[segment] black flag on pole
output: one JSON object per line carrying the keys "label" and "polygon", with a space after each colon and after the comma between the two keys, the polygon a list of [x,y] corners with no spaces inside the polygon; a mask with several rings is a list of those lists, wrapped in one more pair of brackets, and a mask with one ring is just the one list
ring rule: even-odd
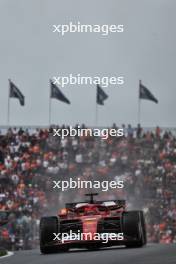
{"label": "black flag on pole", "polygon": [[141,84],[141,83],[140,81],[139,90],[139,99],[144,99],[152,101],[156,103],[158,103],[158,100],[156,98],[145,86]]}
{"label": "black flag on pole", "polygon": [[12,98],[17,98],[19,101],[21,106],[24,106],[25,104],[25,98],[24,96],[16,85],[10,80],[9,81],[9,89],[10,87],[9,93],[9,97]]}
{"label": "black flag on pole", "polygon": [[50,81],[51,85],[51,93],[50,97],[53,98],[54,98],[68,104],[70,104],[70,102],[66,97],[60,90],[52,81],[52,80]]}
{"label": "black flag on pole", "polygon": [[104,101],[108,98],[108,96],[98,84],[97,86],[97,95],[96,100],[97,104],[102,105],[104,105]]}

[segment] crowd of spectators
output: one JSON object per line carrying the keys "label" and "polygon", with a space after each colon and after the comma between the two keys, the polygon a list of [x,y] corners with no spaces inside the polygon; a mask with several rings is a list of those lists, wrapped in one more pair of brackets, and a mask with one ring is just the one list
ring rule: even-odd
{"label": "crowd of spectators", "polygon": [[132,128],[129,124],[126,128],[123,124],[124,133],[123,137],[109,137],[105,140],[100,137],[92,137],[88,136],[78,137],[67,137],[63,139],[57,137],[53,137],[52,129],[33,129],[11,128],[6,131],[1,130],[0,139],[0,213],[5,211],[9,212],[9,220],[7,224],[0,227],[0,243],[5,244],[13,249],[25,249],[34,247],[38,241],[38,236],[39,220],[41,216],[53,213],[57,213],[58,208],[63,207],[65,202],[75,201],[84,199],[85,189],[60,191],[53,189],[52,184],[53,180],[63,180],[71,177],[75,179],[94,180],[123,180],[125,185],[123,189],[114,189],[107,192],[100,191],[100,198],[107,199],[116,198],[122,198],[127,200],[128,207],[134,209],[143,209],[146,216],[147,225],[148,241],[152,242],[167,243],[176,243],[176,138],[173,131],[162,130],[158,127],[155,129],[145,130],[140,127]]}

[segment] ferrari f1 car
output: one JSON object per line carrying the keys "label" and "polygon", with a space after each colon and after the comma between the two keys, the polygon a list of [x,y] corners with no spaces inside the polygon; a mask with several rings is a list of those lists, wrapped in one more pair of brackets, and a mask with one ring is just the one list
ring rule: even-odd
{"label": "ferrari f1 car", "polygon": [[143,247],[146,243],[146,232],[144,215],[142,211],[126,211],[126,204],[124,200],[98,201],[94,201],[94,194],[85,194],[91,197],[89,201],[73,203],[67,203],[64,209],[60,210],[57,216],[42,217],[40,223],[40,247],[41,253],[45,254],[55,252],[60,252],[67,251],[71,248],[85,248],[93,250],[101,247],[105,247],[117,245],[124,245],[127,247]]}

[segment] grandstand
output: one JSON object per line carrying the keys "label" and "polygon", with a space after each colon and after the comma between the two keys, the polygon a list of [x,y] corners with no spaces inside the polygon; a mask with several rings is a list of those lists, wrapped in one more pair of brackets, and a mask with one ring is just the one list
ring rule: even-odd
{"label": "grandstand", "polygon": [[106,192],[100,192],[100,198],[120,198],[127,199],[128,208],[134,208],[134,204],[145,211],[147,222],[148,241],[152,242],[161,243],[176,243],[176,144],[175,129],[162,129],[158,127],[154,129],[143,129],[139,127],[135,129],[130,126],[124,127],[125,136],[121,138],[114,137],[110,137],[106,140],[96,137],[68,137],[64,139],[57,138],[52,136],[51,129],[47,128],[10,128],[2,127],[0,137],[0,212],[9,211],[9,216],[8,223],[0,228],[0,243],[11,249],[29,249],[35,247],[38,242],[38,232],[39,220],[42,215],[54,213],[68,201],[77,201],[87,190],[75,190],[63,192],[52,190],[52,180],[73,178],[104,180],[123,179],[126,187],[122,190],[113,190]]}

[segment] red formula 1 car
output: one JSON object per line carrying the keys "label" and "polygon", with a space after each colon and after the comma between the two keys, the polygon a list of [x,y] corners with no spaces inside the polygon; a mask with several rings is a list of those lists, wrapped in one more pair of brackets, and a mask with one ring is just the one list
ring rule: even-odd
{"label": "red formula 1 car", "polygon": [[40,247],[41,253],[48,254],[46,253],[66,251],[73,247],[78,248],[97,249],[101,247],[105,247],[117,245],[124,245],[127,247],[143,247],[146,243],[146,233],[144,216],[142,211],[126,211],[125,207],[126,207],[124,200],[98,201],[94,201],[94,194],[85,194],[90,197],[90,200],[85,202],[72,203],[66,204],[65,208],[59,212],[58,216],[42,217],[40,223]]}

